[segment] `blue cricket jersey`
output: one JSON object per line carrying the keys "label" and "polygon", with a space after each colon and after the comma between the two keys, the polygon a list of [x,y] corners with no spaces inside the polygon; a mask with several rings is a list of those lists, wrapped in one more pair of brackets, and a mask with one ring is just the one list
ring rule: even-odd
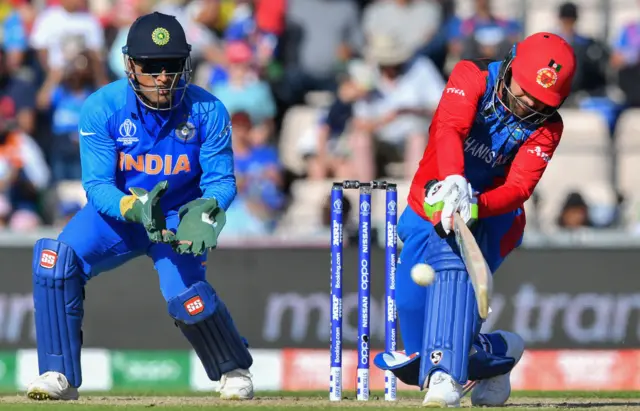
{"label": "blue cricket jersey", "polygon": [[120,212],[120,199],[129,193],[129,187],[140,187],[150,191],[159,181],[168,180],[168,189],[161,201],[161,207],[166,214],[197,198],[215,198],[223,209],[227,210],[236,194],[236,186],[231,139],[231,124],[228,112],[222,103],[206,90],[194,85],[189,86],[181,104],[169,111],[157,111],[142,105],[126,79],[122,79],[105,86],[91,95],[82,106],[79,124],[82,183],[90,203],[100,212],[120,220],[125,220]]}

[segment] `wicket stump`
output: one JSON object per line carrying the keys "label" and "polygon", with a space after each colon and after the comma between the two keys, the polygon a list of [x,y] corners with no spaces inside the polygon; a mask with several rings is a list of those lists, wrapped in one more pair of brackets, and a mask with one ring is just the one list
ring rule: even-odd
{"label": "wicket stump", "polygon": [[[349,180],[334,183],[331,192],[331,300],[332,307],[331,334],[330,400],[339,402],[342,398],[342,330],[343,226],[343,189],[359,189],[359,223],[358,328],[357,400],[368,401],[370,392],[370,320],[371,226],[371,208],[372,190],[382,190],[386,191],[385,246],[385,351],[395,351],[397,344],[397,320],[395,298],[397,247],[397,186],[383,181],[363,182]],[[395,401],[397,397],[397,380],[391,371],[385,371],[385,401]]]}

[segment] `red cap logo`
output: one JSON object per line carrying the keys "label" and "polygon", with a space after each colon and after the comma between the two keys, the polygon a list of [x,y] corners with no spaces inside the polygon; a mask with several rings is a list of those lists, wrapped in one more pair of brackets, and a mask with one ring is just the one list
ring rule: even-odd
{"label": "red cap logo", "polygon": [[538,84],[545,88],[551,87],[557,82],[558,78],[557,73],[553,70],[547,67],[538,70],[536,80]]}

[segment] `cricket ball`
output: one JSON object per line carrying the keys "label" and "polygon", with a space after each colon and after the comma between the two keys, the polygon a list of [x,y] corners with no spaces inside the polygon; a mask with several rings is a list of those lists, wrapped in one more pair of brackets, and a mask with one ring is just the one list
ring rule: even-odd
{"label": "cricket ball", "polygon": [[413,266],[411,270],[411,277],[413,281],[417,284],[421,286],[427,286],[431,284],[434,280],[435,276],[435,271],[429,264],[420,263]]}

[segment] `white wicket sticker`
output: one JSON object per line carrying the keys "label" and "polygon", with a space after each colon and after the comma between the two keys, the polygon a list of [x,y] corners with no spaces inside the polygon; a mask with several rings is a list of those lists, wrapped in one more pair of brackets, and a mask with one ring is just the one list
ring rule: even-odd
{"label": "white wicket sticker", "polygon": [[357,369],[357,401],[369,401],[369,369]]}
{"label": "white wicket sticker", "polygon": [[391,370],[386,370],[384,374],[385,378],[385,401],[396,401],[397,397],[397,379]]}
{"label": "white wicket sticker", "polygon": [[342,395],[342,371],[341,367],[331,367],[330,374],[330,401],[341,401]]}

